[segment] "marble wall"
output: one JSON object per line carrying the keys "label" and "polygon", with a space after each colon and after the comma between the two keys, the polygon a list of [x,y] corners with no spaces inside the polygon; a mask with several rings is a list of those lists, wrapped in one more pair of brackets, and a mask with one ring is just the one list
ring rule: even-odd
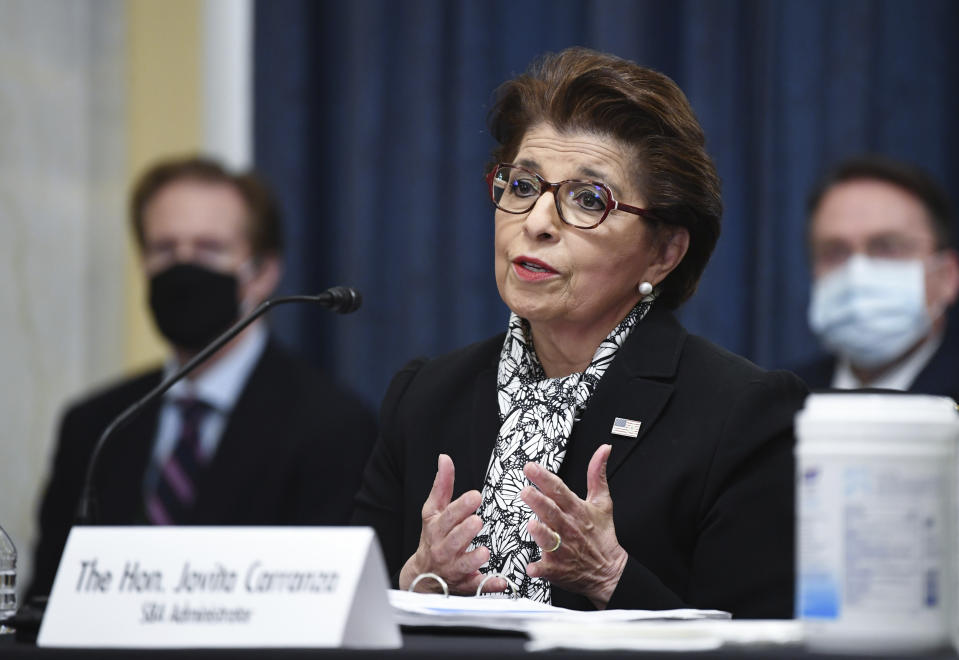
{"label": "marble wall", "polygon": [[0,0],[0,375],[0,522],[18,545],[21,577],[29,575],[37,500],[48,467],[55,428],[64,402],[95,384],[120,373],[122,366],[124,275],[127,233],[125,226],[125,109],[124,4],[122,0]]}

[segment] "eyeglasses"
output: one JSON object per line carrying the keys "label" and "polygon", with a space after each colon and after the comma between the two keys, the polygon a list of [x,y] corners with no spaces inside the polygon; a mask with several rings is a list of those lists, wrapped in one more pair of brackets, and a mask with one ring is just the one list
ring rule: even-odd
{"label": "eyeglasses", "polygon": [[521,214],[531,210],[541,195],[547,192],[553,192],[556,209],[562,221],[572,226],[583,229],[592,229],[601,224],[612,210],[619,210],[646,217],[651,216],[648,210],[624,204],[615,200],[609,188],[601,182],[578,180],[568,180],[555,183],[549,182],[538,174],[519,166],[502,163],[495,166],[487,176],[491,199],[496,207],[508,213]]}
{"label": "eyeglasses", "polygon": [[937,252],[937,248],[932,240],[927,241],[898,233],[890,232],[867,237],[857,245],[846,240],[835,238],[813,239],[811,252],[814,268],[824,272],[842,266],[853,254],[862,254],[873,259],[896,260],[905,260],[924,257]]}
{"label": "eyeglasses", "polygon": [[160,240],[146,239],[143,250],[144,262],[149,272],[158,272],[178,262],[192,263],[217,271],[227,271],[235,267],[240,248],[231,242],[209,238],[177,241],[174,237]]}

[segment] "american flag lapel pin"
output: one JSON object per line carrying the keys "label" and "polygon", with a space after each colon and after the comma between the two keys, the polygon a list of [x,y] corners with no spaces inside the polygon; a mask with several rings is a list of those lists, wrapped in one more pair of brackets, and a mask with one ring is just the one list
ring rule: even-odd
{"label": "american flag lapel pin", "polygon": [[618,417],[617,416],[614,420],[611,431],[612,434],[628,437],[637,438],[641,425],[641,421],[634,420]]}

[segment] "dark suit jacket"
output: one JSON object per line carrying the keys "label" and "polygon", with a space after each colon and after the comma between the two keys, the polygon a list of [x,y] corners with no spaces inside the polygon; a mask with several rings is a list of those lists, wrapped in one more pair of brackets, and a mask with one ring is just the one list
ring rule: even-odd
{"label": "dark suit jacket", "polygon": [[[917,376],[908,391],[912,393],[947,396],[959,401],[959,328],[954,328],[954,324],[949,326],[940,346]],[[830,389],[837,361],[834,356],[824,355],[794,369],[795,373],[806,382],[810,389]]]}
{"label": "dark suit jacket", "polygon": [[[587,464],[602,443],[612,443],[608,472],[617,537],[631,557],[608,607],[655,609],[682,607],[719,608],[743,617],[790,617],[793,611],[794,475],[792,420],[806,393],[802,383],[789,372],[766,372],[745,360],[686,332],[669,311],[656,308],[637,326],[605,374],[571,436],[560,476],[579,497],[585,497]],[[396,376],[382,404],[381,432],[358,494],[354,521],[376,527],[391,573],[395,575],[417,548],[421,527],[421,508],[431,488],[439,452],[451,455],[456,471],[454,498],[471,489],[481,489],[499,427],[496,387],[497,366],[503,335],[431,361],[414,361]],[[587,598],[553,587],[553,604],[592,610]],[[616,416],[642,421],[637,439],[610,434]]]}
{"label": "dark suit jacket", "polygon": [[[216,452],[197,481],[197,501],[190,524],[245,525],[345,524],[349,521],[354,495],[375,438],[375,419],[363,405],[270,341],[241,393],[223,431]],[[29,595],[49,593],[70,526],[74,521],[87,462],[102,431],[121,412],[161,382],[161,370],[155,370],[109,388],[69,408],[62,420],[53,470],[41,502],[39,539]],[[146,524],[143,509],[143,480],[152,455],[160,408],[157,403],[112,437],[102,452],[94,480],[99,509],[98,524]]]}

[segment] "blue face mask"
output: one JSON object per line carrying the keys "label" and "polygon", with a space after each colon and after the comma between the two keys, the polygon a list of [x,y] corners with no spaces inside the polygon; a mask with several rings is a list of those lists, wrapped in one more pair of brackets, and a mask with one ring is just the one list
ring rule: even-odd
{"label": "blue face mask", "polygon": [[924,264],[922,260],[900,260],[878,259],[854,255],[841,267],[817,279],[814,284],[808,318],[811,329],[826,348],[847,359],[855,366],[874,368],[892,362],[929,333],[932,323],[926,304]]}

